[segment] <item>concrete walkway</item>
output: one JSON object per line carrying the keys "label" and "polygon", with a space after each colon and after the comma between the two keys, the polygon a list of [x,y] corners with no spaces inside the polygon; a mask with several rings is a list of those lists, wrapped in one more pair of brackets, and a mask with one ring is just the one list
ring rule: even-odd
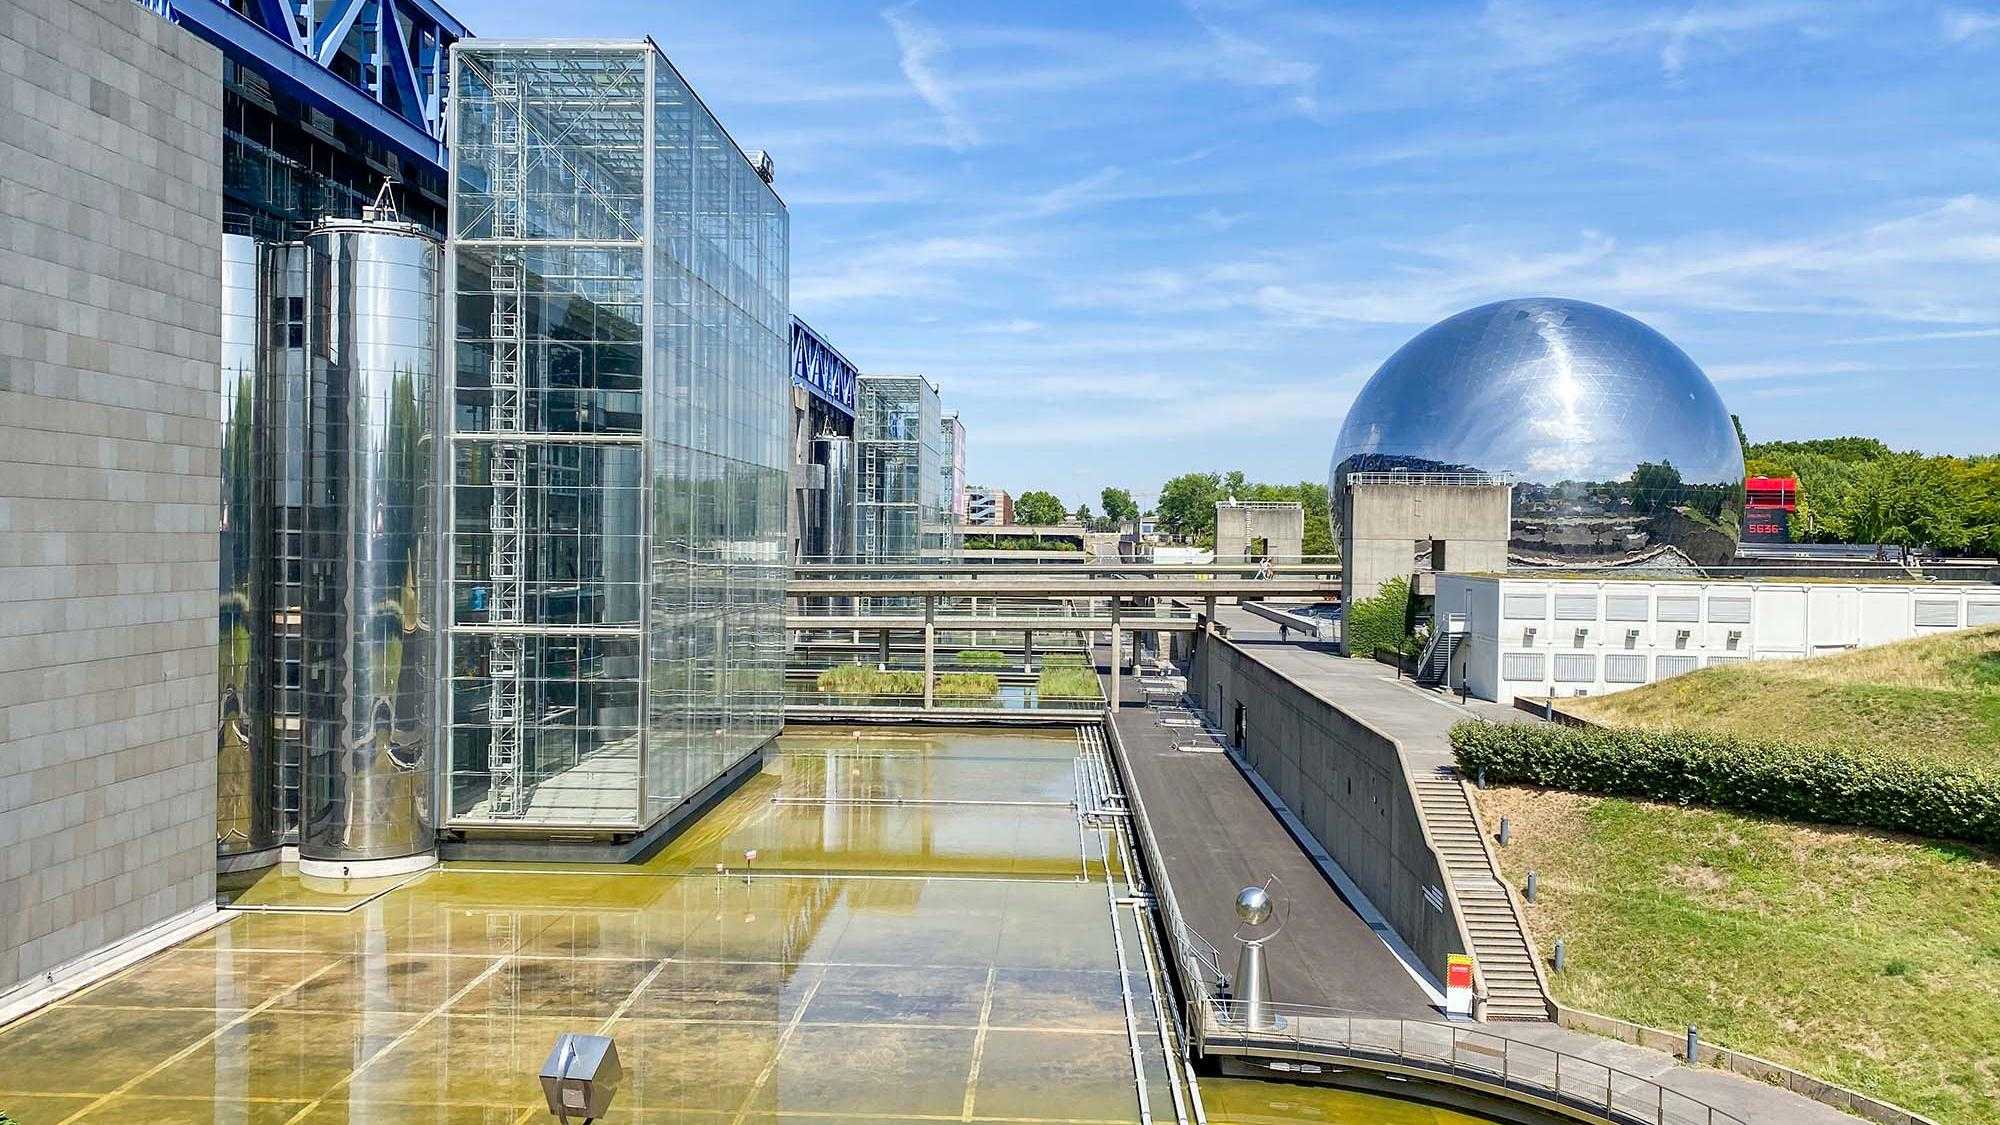
{"label": "concrete walkway", "polygon": [[[1452,762],[1448,738],[1449,727],[1467,717],[1530,722],[1539,721],[1515,708],[1474,699],[1466,703],[1415,686],[1384,664],[1341,657],[1329,645],[1281,640],[1273,623],[1232,607],[1221,607],[1216,619],[1229,628],[1229,639],[1262,664],[1394,738],[1413,768],[1426,771]],[[1545,1023],[1480,1024],[1481,1031],[1522,1040],[1643,1077],[1755,1125],[1767,1122],[1803,1125],[1853,1125],[1858,1119],[1828,1106],[1756,1080],[1720,1070],[1686,1068],[1673,1055]],[[1347,948],[1331,942],[1315,946],[1316,959],[1347,957]],[[1273,985],[1277,1000],[1291,999]]]}
{"label": "concrete walkway", "polygon": [[1188,922],[1221,953],[1225,971],[1233,973],[1236,953],[1234,897],[1241,888],[1277,875],[1293,914],[1283,937],[1267,947],[1273,1000],[1343,1009],[1361,1015],[1425,1018],[1438,1016],[1429,999],[1374,931],[1342,900],[1226,755],[1175,750],[1171,734],[1147,707],[1135,677],[1127,676],[1114,718],[1127,767],[1158,844],[1158,859]]}

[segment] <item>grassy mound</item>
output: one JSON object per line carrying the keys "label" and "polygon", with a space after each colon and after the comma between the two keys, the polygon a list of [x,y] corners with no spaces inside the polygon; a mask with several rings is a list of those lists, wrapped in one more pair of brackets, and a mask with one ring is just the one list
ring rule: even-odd
{"label": "grassy mound", "polygon": [[1688,728],[1745,738],[1784,737],[1787,741],[1820,744],[1865,744],[1874,749],[1953,766],[1986,769],[2000,767],[2000,625],[1982,627],[1808,660],[1758,662],[1702,670],[1662,682],[1602,696],[1562,701],[1563,709],[1607,726],[1656,730]]}
{"label": "grassy mound", "polygon": [[1552,990],[1566,1004],[1672,1030],[1694,1023],[1709,1041],[1763,1056],[1948,1122],[2000,1121],[2000,992],[1980,985],[2000,971],[2000,860],[1969,848],[1862,830],[1796,824],[1730,812],[1504,787],[1481,792],[1478,803],[1489,830],[1510,816],[1513,844],[1497,853],[1508,879],[1519,886],[1529,868],[1539,871],[1539,900],[1527,907],[1529,923],[1545,958],[1558,937],[1567,943],[1567,972],[1550,976]]}

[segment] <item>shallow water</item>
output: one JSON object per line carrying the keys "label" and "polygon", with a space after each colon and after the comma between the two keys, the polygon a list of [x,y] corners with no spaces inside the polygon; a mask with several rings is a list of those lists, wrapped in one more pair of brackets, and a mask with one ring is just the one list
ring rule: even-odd
{"label": "shallow water", "polygon": [[[613,1035],[627,1074],[607,1121],[931,1120],[1128,1121],[1138,1118],[1135,1049],[1156,1118],[1172,1119],[1164,1061],[1130,910],[1118,910],[1139,1034],[1129,1035],[1104,862],[1071,808],[1073,736],[963,731],[786,735],[763,772],[649,861],[619,868],[464,863],[404,881],[308,886],[283,868],[229,888],[240,908],[224,925],[0,1031],[0,1108],[25,1125],[62,1121],[321,1122],[352,1121],[519,1122],[548,1120],[534,1076],[557,1033],[575,1030]],[[1471,1120],[1375,1099],[1271,1083],[1211,1080],[1201,1084],[1212,1122],[1461,1122]]]}

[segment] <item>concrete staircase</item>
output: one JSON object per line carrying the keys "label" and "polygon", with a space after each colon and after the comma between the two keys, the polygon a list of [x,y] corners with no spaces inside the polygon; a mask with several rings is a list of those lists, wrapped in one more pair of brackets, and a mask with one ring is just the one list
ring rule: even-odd
{"label": "concrete staircase", "polygon": [[1490,1020],[1548,1020],[1552,1014],[1545,981],[1514,904],[1503,882],[1460,778],[1447,766],[1413,777],[1421,812],[1447,871],[1453,897],[1465,924],[1474,960],[1487,990],[1486,1017]]}

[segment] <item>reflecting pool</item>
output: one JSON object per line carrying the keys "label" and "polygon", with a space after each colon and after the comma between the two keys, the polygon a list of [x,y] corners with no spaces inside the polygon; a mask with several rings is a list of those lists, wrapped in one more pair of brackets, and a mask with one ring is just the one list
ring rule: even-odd
{"label": "reflecting pool", "polygon": [[[534,1075],[557,1034],[577,1030],[614,1036],[627,1074],[607,1122],[978,1120],[1117,1122],[1137,1120],[1142,1095],[1157,1120],[1172,1121],[1176,1092],[1153,998],[1158,966],[1124,895],[1126,871],[1073,808],[1074,735],[950,730],[825,731],[781,738],[763,771],[646,863],[609,868],[466,863],[387,884],[309,887],[284,868],[232,886],[226,923],[0,1031],[0,1109],[21,1122],[521,1122],[549,1120]],[[1434,1111],[1301,1086],[1209,1079],[1200,1084],[1211,1122],[1465,1122]]]}

